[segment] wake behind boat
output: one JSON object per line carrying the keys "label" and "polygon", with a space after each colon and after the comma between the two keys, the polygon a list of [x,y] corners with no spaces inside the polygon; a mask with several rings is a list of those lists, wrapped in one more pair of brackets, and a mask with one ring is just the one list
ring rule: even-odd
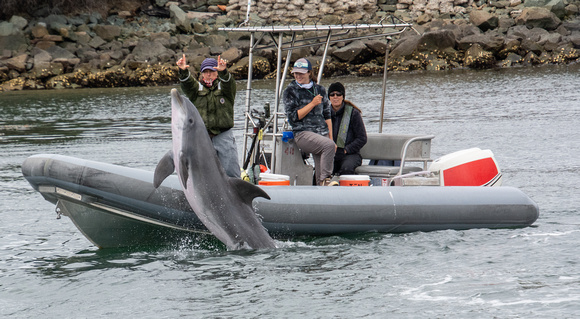
{"label": "wake behind boat", "polygon": [[[431,141],[434,135],[398,135],[382,133],[384,97],[382,102],[379,133],[368,133],[368,141],[361,151],[364,161],[353,176],[343,176],[340,187],[312,186],[313,166],[306,161],[287,130],[283,112],[279,112],[280,96],[294,48],[323,45],[325,49],[318,77],[320,81],[330,43],[368,37],[388,37],[406,30],[411,26],[404,23],[380,24],[369,25],[287,26],[222,28],[224,32],[250,32],[249,65],[245,115],[244,154],[248,152],[248,181],[259,186],[270,199],[256,196],[251,204],[262,225],[273,239],[290,239],[301,235],[316,236],[340,235],[370,232],[393,233],[455,229],[528,227],[539,217],[539,208],[529,197],[516,188],[501,186],[502,174],[491,151],[471,148],[452,153],[435,160],[431,159]],[[153,184],[153,172],[53,154],[41,154],[26,159],[22,166],[23,176],[44,198],[56,205],[58,213],[69,217],[84,235],[98,247],[126,247],[170,243],[179,238],[211,234],[191,208],[177,176],[171,175],[156,189]],[[263,35],[271,35],[278,52],[278,60],[273,112],[255,112],[251,105],[252,63],[253,51],[264,47],[259,44]],[[268,167],[270,174],[259,172],[260,163]],[[393,161],[392,165],[372,165],[376,161]],[[282,52],[287,52],[286,65],[282,65]],[[386,85],[383,80],[383,98]],[[305,35],[315,33],[311,39]],[[303,35],[298,41],[297,33]]]}

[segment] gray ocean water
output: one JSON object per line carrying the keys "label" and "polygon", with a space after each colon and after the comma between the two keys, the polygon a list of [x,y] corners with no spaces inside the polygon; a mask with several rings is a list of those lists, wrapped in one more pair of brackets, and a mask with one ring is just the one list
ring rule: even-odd
{"label": "gray ocean water", "polygon": [[[278,243],[283,248],[265,252],[229,252],[188,242],[145,250],[98,250],[80,233],[66,216],[57,220],[53,205],[43,200],[22,177],[19,166],[27,156],[40,153],[55,153],[151,170],[171,145],[169,87],[102,89],[0,93],[0,317],[21,318],[457,318],[577,318],[580,314],[580,64],[571,66],[442,73],[390,74],[384,132],[436,134],[431,150],[434,158],[469,147],[492,149],[504,175],[504,185],[520,188],[540,206],[540,216],[534,226],[522,229],[450,231],[397,235],[377,234],[343,237],[308,238]],[[382,78],[345,78],[340,78],[347,88],[347,97],[362,109],[368,132],[377,132]],[[272,81],[255,81],[253,102],[259,106],[272,101]],[[240,140],[246,83],[238,82],[236,133]],[[332,81],[323,78],[322,84],[328,86]]]}

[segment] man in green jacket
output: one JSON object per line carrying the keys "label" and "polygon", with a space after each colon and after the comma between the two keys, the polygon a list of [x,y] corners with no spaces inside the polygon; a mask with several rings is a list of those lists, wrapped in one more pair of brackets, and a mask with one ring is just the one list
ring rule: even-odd
{"label": "man in green jacket", "polygon": [[199,80],[192,77],[184,54],[182,58],[177,61],[179,69],[179,79],[181,83],[181,88],[185,94],[198,110],[203,120],[218,156],[218,157],[228,176],[239,178],[241,173],[238,159],[237,148],[232,130],[231,129],[234,125],[234,104],[236,92],[236,84],[234,79],[227,70],[227,61],[218,56],[218,59],[208,58],[203,61],[201,65]]}

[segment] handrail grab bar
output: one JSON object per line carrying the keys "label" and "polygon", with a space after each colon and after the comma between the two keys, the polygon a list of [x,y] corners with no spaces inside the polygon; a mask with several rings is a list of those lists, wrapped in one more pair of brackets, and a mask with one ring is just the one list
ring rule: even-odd
{"label": "handrail grab bar", "polygon": [[[403,169],[406,159],[408,147],[410,146],[410,144],[416,141],[428,141],[432,140],[435,136],[436,135],[426,135],[424,136],[420,136],[411,138],[405,142],[405,143],[402,150],[401,160],[401,164],[399,170],[399,172],[394,176],[397,176],[402,175]],[[426,170],[427,161],[429,161],[429,159],[423,161],[424,163],[424,168],[422,169]]]}

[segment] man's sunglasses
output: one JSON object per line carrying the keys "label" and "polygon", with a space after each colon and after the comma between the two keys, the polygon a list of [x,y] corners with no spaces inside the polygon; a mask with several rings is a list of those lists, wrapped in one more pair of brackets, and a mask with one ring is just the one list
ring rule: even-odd
{"label": "man's sunglasses", "polygon": [[334,92],[329,94],[330,97],[339,96],[339,97],[343,95],[342,94],[337,92]]}

